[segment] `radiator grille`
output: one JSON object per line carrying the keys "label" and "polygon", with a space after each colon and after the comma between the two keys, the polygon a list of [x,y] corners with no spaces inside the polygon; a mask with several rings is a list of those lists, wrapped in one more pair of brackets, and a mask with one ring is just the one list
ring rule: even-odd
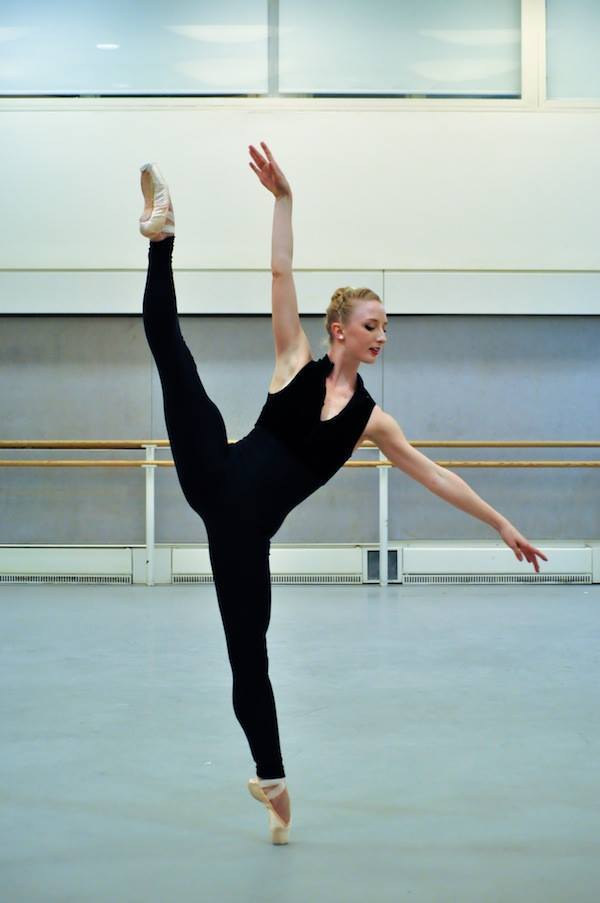
{"label": "radiator grille", "polygon": [[181,575],[173,574],[172,579],[173,584],[186,584],[209,583],[214,583],[212,575],[200,574],[191,574]]}
{"label": "radiator grille", "polygon": [[406,584],[529,584],[535,583],[546,584],[592,584],[592,578],[590,574],[570,574],[552,575],[538,574],[516,575],[452,574],[448,575],[440,574],[431,575],[423,574],[405,574],[402,581]]}
{"label": "radiator grille", "polygon": [[[271,583],[276,584],[362,584],[362,577],[358,574],[276,574],[271,576]],[[200,574],[190,574],[188,575],[173,575],[173,584],[181,584],[214,583],[212,575]]]}
{"label": "radiator grille", "polygon": [[133,583],[131,575],[39,575],[16,574],[14,575],[0,575],[0,583],[16,584],[14,583],[27,584],[129,584]]}

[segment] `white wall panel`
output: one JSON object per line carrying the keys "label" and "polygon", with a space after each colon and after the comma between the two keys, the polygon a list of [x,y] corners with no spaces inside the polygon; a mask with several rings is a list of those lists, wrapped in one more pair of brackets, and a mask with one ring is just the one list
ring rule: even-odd
{"label": "white wall panel", "polygon": [[[323,315],[334,290],[341,285],[369,286],[383,298],[388,314],[415,314],[600,315],[600,272],[527,273],[334,271],[309,272],[299,271],[295,275],[299,313]],[[139,271],[104,272],[99,271],[0,271],[0,314],[141,314],[146,273]],[[176,270],[175,279],[179,313],[184,314],[270,314],[270,272],[244,271],[230,272]]]}
{"label": "white wall panel", "polygon": [[384,272],[384,296],[387,313],[422,314],[552,315],[600,314],[600,273],[552,273],[404,272]]}
{"label": "white wall panel", "polygon": [[[145,271],[0,271],[0,314],[141,314],[146,275]],[[182,314],[269,314],[271,310],[271,271],[205,272],[174,269],[178,311]],[[381,296],[383,292],[383,273],[369,271],[296,272],[295,279],[301,313],[324,314],[334,290],[343,285],[368,286]]]}
{"label": "white wall panel", "polygon": [[177,226],[176,267],[204,270],[269,269],[273,200],[248,166],[247,144],[267,140],[294,188],[294,265],[307,270],[565,270],[600,270],[597,212],[600,207],[600,111],[351,111],[197,108],[131,109],[7,110],[4,104],[0,158],[6,202],[0,246],[0,269],[138,269],[145,266],[146,248],[136,226],[142,208],[138,166],[150,159],[159,162],[172,188]]}

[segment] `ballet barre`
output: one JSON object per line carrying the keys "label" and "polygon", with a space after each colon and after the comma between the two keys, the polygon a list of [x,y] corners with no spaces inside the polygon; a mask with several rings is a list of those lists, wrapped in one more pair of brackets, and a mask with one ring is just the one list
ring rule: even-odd
{"label": "ballet barre", "polygon": [[[146,585],[154,585],[155,513],[155,472],[157,467],[174,467],[174,460],[159,460],[154,456],[157,448],[170,448],[169,440],[153,440],[0,440],[0,449],[107,450],[145,450],[145,459],[130,460],[104,459],[38,459],[28,460],[0,459],[0,467],[102,467],[125,468],[137,467],[146,469]],[[378,460],[347,460],[343,467],[379,468],[379,540],[380,586],[388,585],[388,528],[389,468],[394,467],[373,442],[366,440],[355,449],[377,451],[379,455]],[[409,443],[414,447],[433,448],[599,448],[600,441],[553,441],[501,440],[495,441],[483,440],[414,440]],[[490,460],[486,461],[436,460],[437,465],[448,468],[523,468],[600,467],[600,460]],[[230,445],[238,440],[228,440]]]}

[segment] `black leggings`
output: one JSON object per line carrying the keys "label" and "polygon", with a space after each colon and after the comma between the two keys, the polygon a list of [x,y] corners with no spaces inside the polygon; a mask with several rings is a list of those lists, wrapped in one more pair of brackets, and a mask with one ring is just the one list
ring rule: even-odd
{"label": "black leggings", "polygon": [[270,534],[243,511],[235,500],[240,495],[230,490],[232,470],[226,468],[234,447],[228,446],[225,424],[218,408],[206,393],[192,356],[180,332],[171,260],[175,238],[170,237],[158,242],[150,242],[148,271],[143,302],[143,318],[145,333],[159,373],[163,392],[165,422],[178,478],[186,500],[204,521],[207,531],[211,564],[233,678],[232,699],[235,714],[247,738],[256,766],[258,778],[276,778],[285,776],[281,752],[274,696],[269,676],[266,637],[271,611],[271,585],[269,561]]}

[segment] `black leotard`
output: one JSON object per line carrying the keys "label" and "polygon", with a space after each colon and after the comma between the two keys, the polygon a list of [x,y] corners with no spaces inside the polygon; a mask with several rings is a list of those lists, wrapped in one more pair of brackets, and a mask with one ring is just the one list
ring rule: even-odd
{"label": "black leotard", "polygon": [[[242,492],[245,503],[253,507],[257,518],[271,538],[280,527],[288,513],[330,479],[350,457],[363,432],[375,404],[358,373],[355,392],[343,409],[335,417],[322,421],[320,417],[326,393],[325,379],[335,366],[327,354],[318,360],[310,360],[282,390],[269,394],[252,431],[234,445],[224,471]],[[242,479],[247,491],[238,486],[238,477]]]}
{"label": "black leotard", "polygon": [[235,443],[229,446],[222,414],[206,392],[179,326],[171,262],[174,238],[150,243],[148,271],[143,304],[144,329],[162,381],[165,421],[178,478],[186,500],[205,522],[209,544],[209,552],[233,677],[233,706],[253,753],[258,777],[274,778],[284,776],[274,699],[268,673],[266,634],[270,618],[271,592],[269,561],[270,541],[289,512],[332,477],[352,454],[375,405],[358,372],[355,393],[339,414],[323,422],[320,418],[326,391],[325,379],[334,365],[328,355],[308,362],[281,391],[269,394],[252,431]]}
{"label": "black leotard", "polygon": [[317,486],[323,485],[339,470],[352,454],[376,403],[365,388],[360,374],[356,374],[356,387],[354,393],[343,409],[335,416],[324,421],[320,417],[326,393],[325,380],[335,365],[327,354],[318,360],[310,360],[283,389],[275,393],[270,393],[255,424],[264,427],[280,439],[295,456],[302,460],[315,476]]}

